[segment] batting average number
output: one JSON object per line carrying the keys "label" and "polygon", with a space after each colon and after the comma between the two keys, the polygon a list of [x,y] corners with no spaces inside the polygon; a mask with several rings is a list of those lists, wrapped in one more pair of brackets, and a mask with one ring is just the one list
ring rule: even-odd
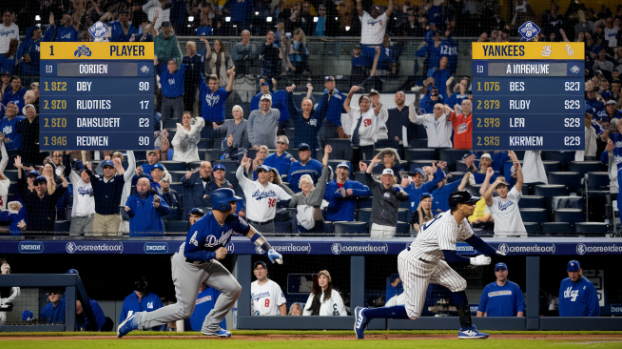
{"label": "batting average number", "polygon": [[[66,109],[67,107],[67,101],[65,100],[55,100],[47,101],[49,100],[44,100],[45,103],[44,108],[45,109],[57,109],[57,110]],[[50,104],[51,104],[51,108],[50,108]]]}
{"label": "batting average number", "polygon": [[[477,139],[477,145],[480,146],[484,145],[485,146],[499,146],[500,143],[499,136],[490,136],[482,137],[478,136]],[[483,141],[482,143],[482,139],[483,137]]]}
{"label": "batting average number", "polygon": [[67,119],[65,118],[44,118],[44,128],[66,128],[67,126]]}
{"label": "batting average number", "polygon": [[[67,145],[67,141],[66,136],[59,136],[47,137],[47,136],[42,138],[44,138],[44,145],[49,147],[50,143],[48,142],[50,141],[52,146],[65,146]],[[48,138],[52,139],[48,140]]]}
{"label": "batting average number", "polygon": [[483,103],[483,108],[482,105],[482,100],[478,100],[478,104],[477,109],[484,109],[488,110],[491,109],[500,109],[500,101],[498,100],[484,100]]}
{"label": "batting average number", "polygon": [[[500,119],[498,118],[487,118],[481,119],[483,118],[477,118],[478,121],[477,126],[478,127],[492,128],[493,127],[500,127]],[[482,123],[482,119],[483,121],[483,126]]]}
{"label": "batting average number", "polygon": [[[500,87],[499,82],[484,82],[484,91],[499,91],[500,89]],[[481,86],[481,82],[477,82],[478,89],[476,90],[478,91],[482,91]]]}

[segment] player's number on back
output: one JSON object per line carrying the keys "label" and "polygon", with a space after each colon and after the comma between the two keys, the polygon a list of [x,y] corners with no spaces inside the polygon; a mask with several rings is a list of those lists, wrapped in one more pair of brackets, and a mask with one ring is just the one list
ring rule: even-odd
{"label": "player's number on back", "polygon": [[149,88],[150,86],[149,82],[139,82],[139,91],[149,91]]}

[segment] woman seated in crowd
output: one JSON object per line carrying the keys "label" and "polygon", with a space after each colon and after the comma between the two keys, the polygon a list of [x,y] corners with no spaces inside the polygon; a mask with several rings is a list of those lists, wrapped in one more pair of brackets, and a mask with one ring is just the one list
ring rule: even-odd
{"label": "woman seated in crowd", "polygon": [[418,208],[412,216],[411,224],[413,225],[413,229],[417,232],[419,232],[421,228],[427,222],[433,219],[434,215],[432,211],[432,195],[429,193],[424,193],[421,198],[419,204]]}
{"label": "woman seated in crowd", "polygon": [[339,292],[333,289],[330,273],[326,270],[323,270],[319,272],[317,277],[314,277],[313,286],[313,290],[308,299],[305,305],[303,313],[304,316],[316,315],[323,316],[348,316],[345,306]]}

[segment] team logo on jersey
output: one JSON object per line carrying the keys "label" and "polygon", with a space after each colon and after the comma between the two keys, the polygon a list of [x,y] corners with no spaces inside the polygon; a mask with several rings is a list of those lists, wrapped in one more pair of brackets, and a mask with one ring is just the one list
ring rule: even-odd
{"label": "team logo on jersey", "polygon": [[566,45],[565,48],[566,52],[567,50],[568,56],[572,56],[574,52],[570,45]]}
{"label": "team logo on jersey", "polygon": [[549,57],[551,55],[552,51],[552,49],[550,45],[547,45],[543,47],[542,56],[547,57]]}
{"label": "team logo on jersey", "polygon": [[576,250],[577,254],[580,255],[584,255],[586,253],[587,249],[586,245],[582,243],[578,244],[577,243]]}
{"label": "team logo on jersey", "polygon": [[509,201],[505,203],[503,203],[499,201],[498,203],[498,207],[500,211],[504,211],[514,204],[513,201]]}
{"label": "team logo on jersey", "polygon": [[82,45],[78,47],[78,49],[74,52],[74,56],[79,58],[80,56],[90,57],[92,53],[91,52],[89,48],[85,45]]}
{"label": "team logo on jersey", "polygon": [[564,298],[570,298],[571,300],[571,302],[575,302],[577,297],[578,297],[579,290],[572,290],[572,287],[568,287],[564,292]]}
{"label": "team logo on jersey", "polygon": [[12,126],[8,125],[4,127],[2,131],[5,136],[10,134],[14,131],[12,131]]}
{"label": "team logo on jersey", "polygon": [[94,24],[88,29],[89,33],[96,39],[102,39],[109,31],[108,27],[101,22],[99,21]]}
{"label": "team logo on jersey", "polygon": [[206,95],[205,99],[207,104],[209,107],[213,107],[219,102],[220,98],[220,96],[218,95],[210,94],[206,94]]}
{"label": "team logo on jersey", "polygon": [[168,78],[168,83],[171,85],[175,84],[175,79],[173,78],[169,79]]}
{"label": "team logo on jersey", "polygon": [[505,243],[501,243],[498,247],[497,249],[505,255],[507,255],[509,252],[509,246]]}
{"label": "team logo on jersey", "polygon": [[317,126],[317,119],[310,119],[309,121],[309,125],[312,126]]}
{"label": "team logo on jersey", "polygon": [[331,252],[335,255],[339,255],[341,251],[341,244],[337,243],[333,243],[331,246]]}
{"label": "team logo on jersey", "polygon": [[468,125],[465,123],[458,125],[458,133],[463,133],[467,131]]}
{"label": "team logo on jersey", "polygon": [[532,39],[540,32],[540,28],[537,25],[530,21],[526,21],[522,26],[520,26],[518,30],[520,34],[525,41],[528,41]]}
{"label": "team logo on jersey", "polygon": [[276,195],[274,191],[273,190],[269,190],[265,191],[255,190],[257,191],[253,192],[252,197],[256,199],[257,200],[259,200],[267,198],[276,197]]}
{"label": "team logo on jersey", "polygon": [[148,302],[147,304],[147,308],[149,309],[153,309],[153,302]]}

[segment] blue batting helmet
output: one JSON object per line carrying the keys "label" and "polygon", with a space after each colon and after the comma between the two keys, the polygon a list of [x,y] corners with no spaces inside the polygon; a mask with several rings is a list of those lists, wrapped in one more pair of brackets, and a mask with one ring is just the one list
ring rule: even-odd
{"label": "blue batting helmet", "polygon": [[230,202],[235,201],[241,201],[243,198],[236,196],[234,190],[227,188],[221,188],[213,192],[211,198],[212,204],[212,208],[216,210],[227,211],[231,210]]}

